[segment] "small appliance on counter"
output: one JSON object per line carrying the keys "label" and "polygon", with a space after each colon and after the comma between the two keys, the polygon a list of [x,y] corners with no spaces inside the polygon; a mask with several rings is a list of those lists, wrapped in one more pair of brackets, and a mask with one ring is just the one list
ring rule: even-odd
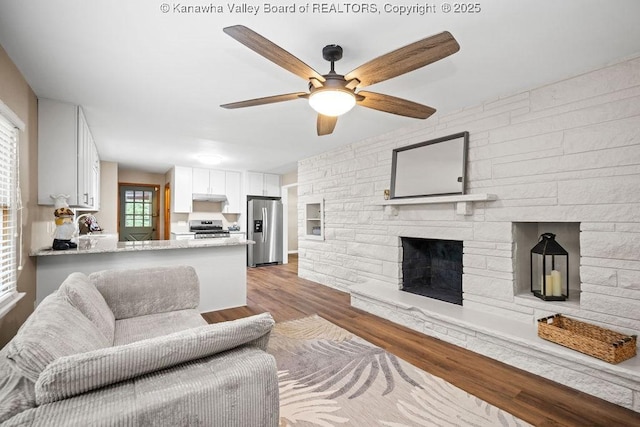
{"label": "small appliance on counter", "polygon": [[91,233],[101,232],[103,231],[99,225],[97,220],[94,215],[86,215],[83,221],[79,221],[79,232],[81,235]]}
{"label": "small appliance on counter", "polygon": [[223,225],[222,220],[189,220],[189,231],[194,233],[193,238],[197,239],[216,238],[221,238],[230,237],[229,231],[223,229]]}

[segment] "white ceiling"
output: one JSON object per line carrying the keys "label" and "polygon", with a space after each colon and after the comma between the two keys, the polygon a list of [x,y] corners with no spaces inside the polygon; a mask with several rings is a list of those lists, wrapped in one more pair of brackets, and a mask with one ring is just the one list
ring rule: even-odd
{"label": "white ceiling", "polygon": [[[227,2],[192,0],[182,3],[165,0],[0,0],[0,42],[38,96],[82,104],[103,160],[119,162],[122,167],[162,173],[174,165],[196,166],[200,155],[214,152],[224,158],[219,168],[283,173],[295,169],[296,161],[339,146],[415,124],[416,120],[358,107],[340,118],[332,136],[315,136],[315,114],[304,100],[233,110],[221,109],[219,104],[272,95],[306,90],[307,82],[264,59],[222,32],[224,26],[244,24],[271,40],[325,75],[330,64],[322,59],[322,46],[334,43],[342,45],[345,57],[336,64],[336,71],[344,74],[365,62],[397,48],[448,29],[461,44],[460,52],[426,67],[367,88],[432,106],[441,114],[555,81],[640,53],[640,0],[482,0],[479,14],[443,14],[438,0],[436,14],[401,16],[383,11],[385,1],[369,1],[381,12],[374,14],[346,12],[347,3],[326,3],[339,6],[344,13],[264,13],[263,1],[243,3],[262,6],[257,16],[229,11]],[[170,5],[221,5],[223,13],[201,14],[161,13],[163,1]],[[272,4],[303,6],[310,2],[291,0]],[[405,1],[392,4],[426,4]]]}

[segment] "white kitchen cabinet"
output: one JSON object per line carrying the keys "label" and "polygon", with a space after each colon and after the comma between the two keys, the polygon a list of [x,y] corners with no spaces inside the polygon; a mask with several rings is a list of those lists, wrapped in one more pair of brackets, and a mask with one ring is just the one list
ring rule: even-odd
{"label": "white kitchen cabinet", "polygon": [[39,99],[38,104],[38,204],[45,205],[53,205],[54,200],[49,196],[60,194],[64,194],[69,196],[68,202],[71,207],[79,207],[85,210],[97,210],[99,206],[99,193],[100,179],[99,156],[89,127],[83,112],[79,106],[48,99]]}
{"label": "white kitchen cabinet", "polygon": [[188,167],[174,166],[172,171],[170,184],[171,190],[171,211],[177,213],[188,213],[192,212],[192,187],[193,177],[192,168]]}
{"label": "white kitchen cabinet", "polygon": [[193,188],[192,192],[195,194],[216,194],[218,195],[225,194],[226,188],[226,178],[225,171],[201,168],[193,168]]}
{"label": "white kitchen cabinet", "polygon": [[201,193],[203,194],[208,193],[209,185],[209,170],[201,168],[192,168],[192,193]]}
{"label": "white kitchen cabinet", "polygon": [[232,213],[241,214],[241,172],[225,171],[225,193],[227,197],[227,202],[224,207],[223,213]]}
{"label": "white kitchen cabinet", "polygon": [[280,175],[254,172],[247,172],[247,195],[262,196],[280,197],[281,195]]}
{"label": "white kitchen cabinet", "polygon": [[281,197],[281,192],[280,175],[274,174],[264,174],[264,196]]}
{"label": "white kitchen cabinet", "polygon": [[85,206],[90,204],[89,195],[91,186],[89,181],[90,177],[91,163],[91,151],[89,145],[90,134],[85,116],[79,108],[77,112],[78,117],[77,128],[77,165],[78,187],[78,193],[79,195],[78,204]]}
{"label": "white kitchen cabinet", "polygon": [[100,190],[100,161],[97,150],[88,125],[84,115],[80,108],[78,112],[80,118],[79,122],[78,157],[78,166],[79,186],[80,204],[94,210],[99,210]]}
{"label": "white kitchen cabinet", "polygon": [[262,196],[264,191],[264,174],[260,173],[252,172],[248,172],[246,182],[247,180],[247,195],[257,195]]}
{"label": "white kitchen cabinet", "polygon": [[210,194],[225,194],[226,188],[226,172],[219,170],[210,170]]}
{"label": "white kitchen cabinet", "polygon": [[101,176],[100,161],[98,153],[95,144],[91,144],[90,149],[90,157],[91,161],[90,176],[91,188],[89,189],[91,196],[90,198],[91,204],[96,211],[100,209],[100,194]]}
{"label": "white kitchen cabinet", "polygon": [[174,166],[172,176],[172,212],[185,213],[192,212],[193,208],[193,194],[225,195],[228,199],[222,206],[222,212],[240,214],[241,212],[241,172],[201,168],[195,168]]}

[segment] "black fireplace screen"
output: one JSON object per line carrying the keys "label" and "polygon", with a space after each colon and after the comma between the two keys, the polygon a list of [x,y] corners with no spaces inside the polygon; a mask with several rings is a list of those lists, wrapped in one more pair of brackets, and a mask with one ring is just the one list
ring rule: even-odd
{"label": "black fireplace screen", "polygon": [[412,293],[456,304],[462,305],[462,269],[463,245],[462,241],[410,238],[402,237],[403,258],[402,263],[403,281],[402,290]]}

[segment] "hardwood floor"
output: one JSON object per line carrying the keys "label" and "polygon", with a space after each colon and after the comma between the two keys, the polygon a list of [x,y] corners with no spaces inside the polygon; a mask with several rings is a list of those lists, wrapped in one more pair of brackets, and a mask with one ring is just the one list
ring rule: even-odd
{"label": "hardwood floor", "polygon": [[297,257],[292,256],[288,265],[249,268],[247,273],[248,291],[248,306],[203,314],[204,318],[210,323],[235,319],[269,311],[276,321],[280,322],[316,314],[386,350],[422,369],[446,380],[460,388],[537,426],[640,426],[640,414],[453,345],[419,333],[386,320],[351,307],[349,294],[297,277]]}

